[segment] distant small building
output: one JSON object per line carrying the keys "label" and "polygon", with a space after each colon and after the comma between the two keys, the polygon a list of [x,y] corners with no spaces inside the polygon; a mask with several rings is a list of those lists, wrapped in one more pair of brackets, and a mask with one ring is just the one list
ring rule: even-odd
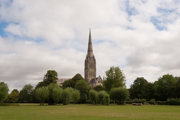
{"label": "distant small building", "polygon": [[58,86],[62,86],[63,82],[64,82],[71,79],[72,78],[61,78],[57,80],[57,82]]}
{"label": "distant small building", "polygon": [[102,78],[100,76],[98,77],[97,77],[91,80],[89,84],[92,88],[96,87],[97,86],[102,86],[102,82],[103,82]]}

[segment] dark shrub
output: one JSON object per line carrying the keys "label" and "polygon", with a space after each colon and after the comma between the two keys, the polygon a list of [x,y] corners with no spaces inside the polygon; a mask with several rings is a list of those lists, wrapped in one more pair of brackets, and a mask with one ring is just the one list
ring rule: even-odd
{"label": "dark shrub", "polygon": [[98,91],[98,92],[103,90],[103,87],[100,85],[96,86],[93,88],[93,89],[97,91]]}
{"label": "dark shrub", "polygon": [[80,97],[80,92],[78,90],[74,89],[72,93],[72,101],[73,103],[77,103],[79,101]]}
{"label": "dark shrub", "polygon": [[149,104],[155,105],[156,103],[155,99],[151,99],[149,102]]}
{"label": "dark shrub", "polygon": [[98,97],[98,93],[94,90],[90,90],[89,95],[90,99],[92,104],[97,104]]}
{"label": "dark shrub", "polygon": [[133,103],[140,103],[144,104],[146,101],[146,99],[133,99]]}
{"label": "dark shrub", "polygon": [[157,101],[157,104],[160,105],[166,105],[167,103],[167,101]]}
{"label": "dark shrub", "polygon": [[8,96],[8,92],[9,90],[7,84],[3,83],[5,82],[0,82],[0,103],[4,101]]}
{"label": "dark shrub", "polygon": [[86,81],[82,80],[80,80],[76,83],[75,88],[75,89],[79,90],[80,94],[80,102],[82,103],[86,103],[88,97],[88,93],[90,88]]}
{"label": "dark shrub", "polygon": [[110,98],[108,93],[104,91],[100,91],[98,94],[98,99],[99,103],[105,105],[109,105],[110,101]]}
{"label": "dark shrub", "polygon": [[172,105],[180,105],[180,99],[176,98],[168,98],[167,100],[167,104]]}
{"label": "dark shrub", "polygon": [[125,102],[129,97],[129,91],[127,89],[119,87],[120,88],[115,88],[111,89],[110,93],[110,97],[113,101],[114,103],[119,104],[125,104]]}
{"label": "dark shrub", "polygon": [[62,101],[63,105],[65,105],[69,104],[71,100],[71,96],[72,94],[70,89],[67,88],[63,90],[62,95]]}
{"label": "dark shrub", "polygon": [[40,87],[35,90],[35,95],[37,99],[40,103],[40,105],[44,105],[45,99],[46,101],[49,95],[49,92],[48,87]]}

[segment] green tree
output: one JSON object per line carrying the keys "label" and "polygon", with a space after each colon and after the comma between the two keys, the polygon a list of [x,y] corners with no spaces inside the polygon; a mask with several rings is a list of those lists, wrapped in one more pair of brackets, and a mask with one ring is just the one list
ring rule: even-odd
{"label": "green tree", "polygon": [[75,88],[76,83],[80,80],[84,80],[82,76],[78,73],[72,78],[73,79],[68,80],[63,83],[63,88],[70,87]]}
{"label": "green tree", "polygon": [[124,104],[125,102],[129,97],[129,91],[127,89],[119,87],[120,88],[115,88],[111,89],[110,94],[111,101],[112,100],[115,102],[113,103],[120,104]]}
{"label": "green tree", "polygon": [[52,83],[47,86],[49,91],[48,103],[49,105],[53,105],[56,104],[54,100],[53,89],[59,87],[57,84],[53,83]]}
{"label": "green tree", "polygon": [[43,79],[43,81],[39,82],[36,86],[36,88],[43,87],[43,86],[47,86],[52,83],[57,84],[58,75],[56,71],[54,70],[48,70]]}
{"label": "green tree", "polygon": [[146,94],[147,89],[146,91],[148,85],[148,81],[142,77],[138,77],[131,86],[129,90],[130,91],[130,95],[132,99],[139,98],[137,99],[142,99],[146,98],[147,92]]}
{"label": "green tree", "polygon": [[92,104],[97,104],[98,100],[98,93],[94,90],[90,90],[89,95],[90,99]]}
{"label": "green tree", "polygon": [[72,99],[73,103],[78,103],[78,102],[80,98],[80,92],[78,90],[74,89],[72,93]]}
{"label": "green tree", "polygon": [[35,89],[40,88],[46,86],[47,86],[44,81],[39,82],[36,86]]}
{"label": "green tree", "polygon": [[93,89],[97,91],[98,91],[98,92],[103,90],[103,86],[99,85],[98,85],[93,88]]}
{"label": "green tree", "polygon": [[107,105],[110,103],[110,99],[109,94],[105,91],[100,91],[98,94],[98,100],[100,104]]}
{"label": "green tree", "polygon": [[62,88],[58,87],[54,87],[56,88],[53,88],[52,93],[52,97],[55,105],[56,104],[60,101],[60,100],[62,96],[62,92],[63,92]]}
{"label": "green tree", "polygon": [[17,89],[13,89],[11,93],[9,94],[8,98],[8,102],[15,103],[17,103],[19,100],[19,91]]}
{"label": "green tree", "polygon": [[180,98],[180,77],[175,77],[176,81],[175,88],[175,92],[174,95],[175,93],[174,97],[176,98]]}
{"label": "green tree", "polygon": [[62,95],[62,101],[63,105],[66,105],[70,103],[71,99],[72,92],[71,94],[72,91],[68,88],[67,88],[63,90]]}
{"label": "green tree", "polygon": [[173,75],[167,74],[165,75],[164,75],[158,79],[159,80],[154,83],[155,91],[155,96],[157,100],[159,100],[166,101],[168,97],[169,98],[172,98],[174,94],[175,90],[174,85],[175,87],[176,82],[175,77],[174,79]]}
{"label": "green tree", "polygon": [[54,70],[48,70],[45,76],[44,77],[43,81],[44,81],[46,85],[48,85],[52,83],[56,83],[55,84],[57,83],[58,75],[56,71]]}
{"label": "green tree", "polygon": [[24,86],[22,90],[21,90],[19,95],[20,97],[20,101],[23,102],[32,102],[33,98],[33,86],[29,84],[28,84]]}
{"label": "green tree", "polygon": [[105,90],[109,92],[112,88],[119,87],[125,87],[125,77],[123,73],[122,72],[119,67],[109,67],[111,68],[107,71],[106,72],[106,78],[103,84],[104,84]]}
{"label": "green tree", "polygon": [[72,79],[71,79],[64,81],[62,85],[63,88],[72,87],[73,86],[73,82]]}
{"label": "green tree", "polygon": [[88,93],[90,88],[87,83],[88,82],[83,81],[85,80],[80,80],[76,83],[75,88],[75,89],[79,90],[80,94],[80,101],[81,103],[85,103],[88,97]]}
{"label": "green tree", "polygon": [[5,82],[0,82],[0,103],[3,102],[4,102],[4,101],[8,96],[8,92],[9,90],[7,84],[3,83]]}
{"label": "green tree", "polygon": [[45,100],[47,100],[48,99],[49,93],[48,87],[40,87],[42,88],[37,88],[35,91],[35,95],[37,99],[40,103],[40,105],[44,105]]}

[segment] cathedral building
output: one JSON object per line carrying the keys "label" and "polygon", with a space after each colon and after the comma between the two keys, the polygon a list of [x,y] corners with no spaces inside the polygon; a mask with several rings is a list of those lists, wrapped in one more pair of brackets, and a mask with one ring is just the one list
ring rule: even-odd
{"label": "cathedral building", "polygon": [[[91,36],[91,29],[89,32],[89,37],[88,48],[86,57],[85,61],[84,74],[85,80],[88,84],[88,85],[92,87],[92,88],[98,86],[102,86],[102,79],[99,75],[99,77],[96,77],[96,61],[95,57],[93,53],[92,41]],[[57,84],[60,86],[62,86],[63,82],[67,80],[69,80],[72,78],[62,78],[57,80]]]}
{"label": "cathedral building", "polygon": [[100,76],[96,78],[96,61],[95,57],[93,53],[92,41],[91,36],[91,29],[89,32],[89,37],[88,48],[86,57],[85,62],[84,74],[85,80],[91,87],[96,87],[94,86],[101,85],[102,87],[102,80]]}

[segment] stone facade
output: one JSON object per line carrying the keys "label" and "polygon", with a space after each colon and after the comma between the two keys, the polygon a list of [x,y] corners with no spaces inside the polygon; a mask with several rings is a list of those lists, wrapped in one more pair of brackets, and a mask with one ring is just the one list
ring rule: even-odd
{"label": "stone facade", "polygon": [[101,81],[101,85],[102,85],[102,81],[96,78],[96,61],[95,57],[93,53],[92,42],[91,35],[91,31],[89,31],[89,39],[88,48],[87,55],[85,61],[85,65],[84,72],[85,76],[84,74],[86,82],[92,87],[98,86],[97,85],[97,80]]}

